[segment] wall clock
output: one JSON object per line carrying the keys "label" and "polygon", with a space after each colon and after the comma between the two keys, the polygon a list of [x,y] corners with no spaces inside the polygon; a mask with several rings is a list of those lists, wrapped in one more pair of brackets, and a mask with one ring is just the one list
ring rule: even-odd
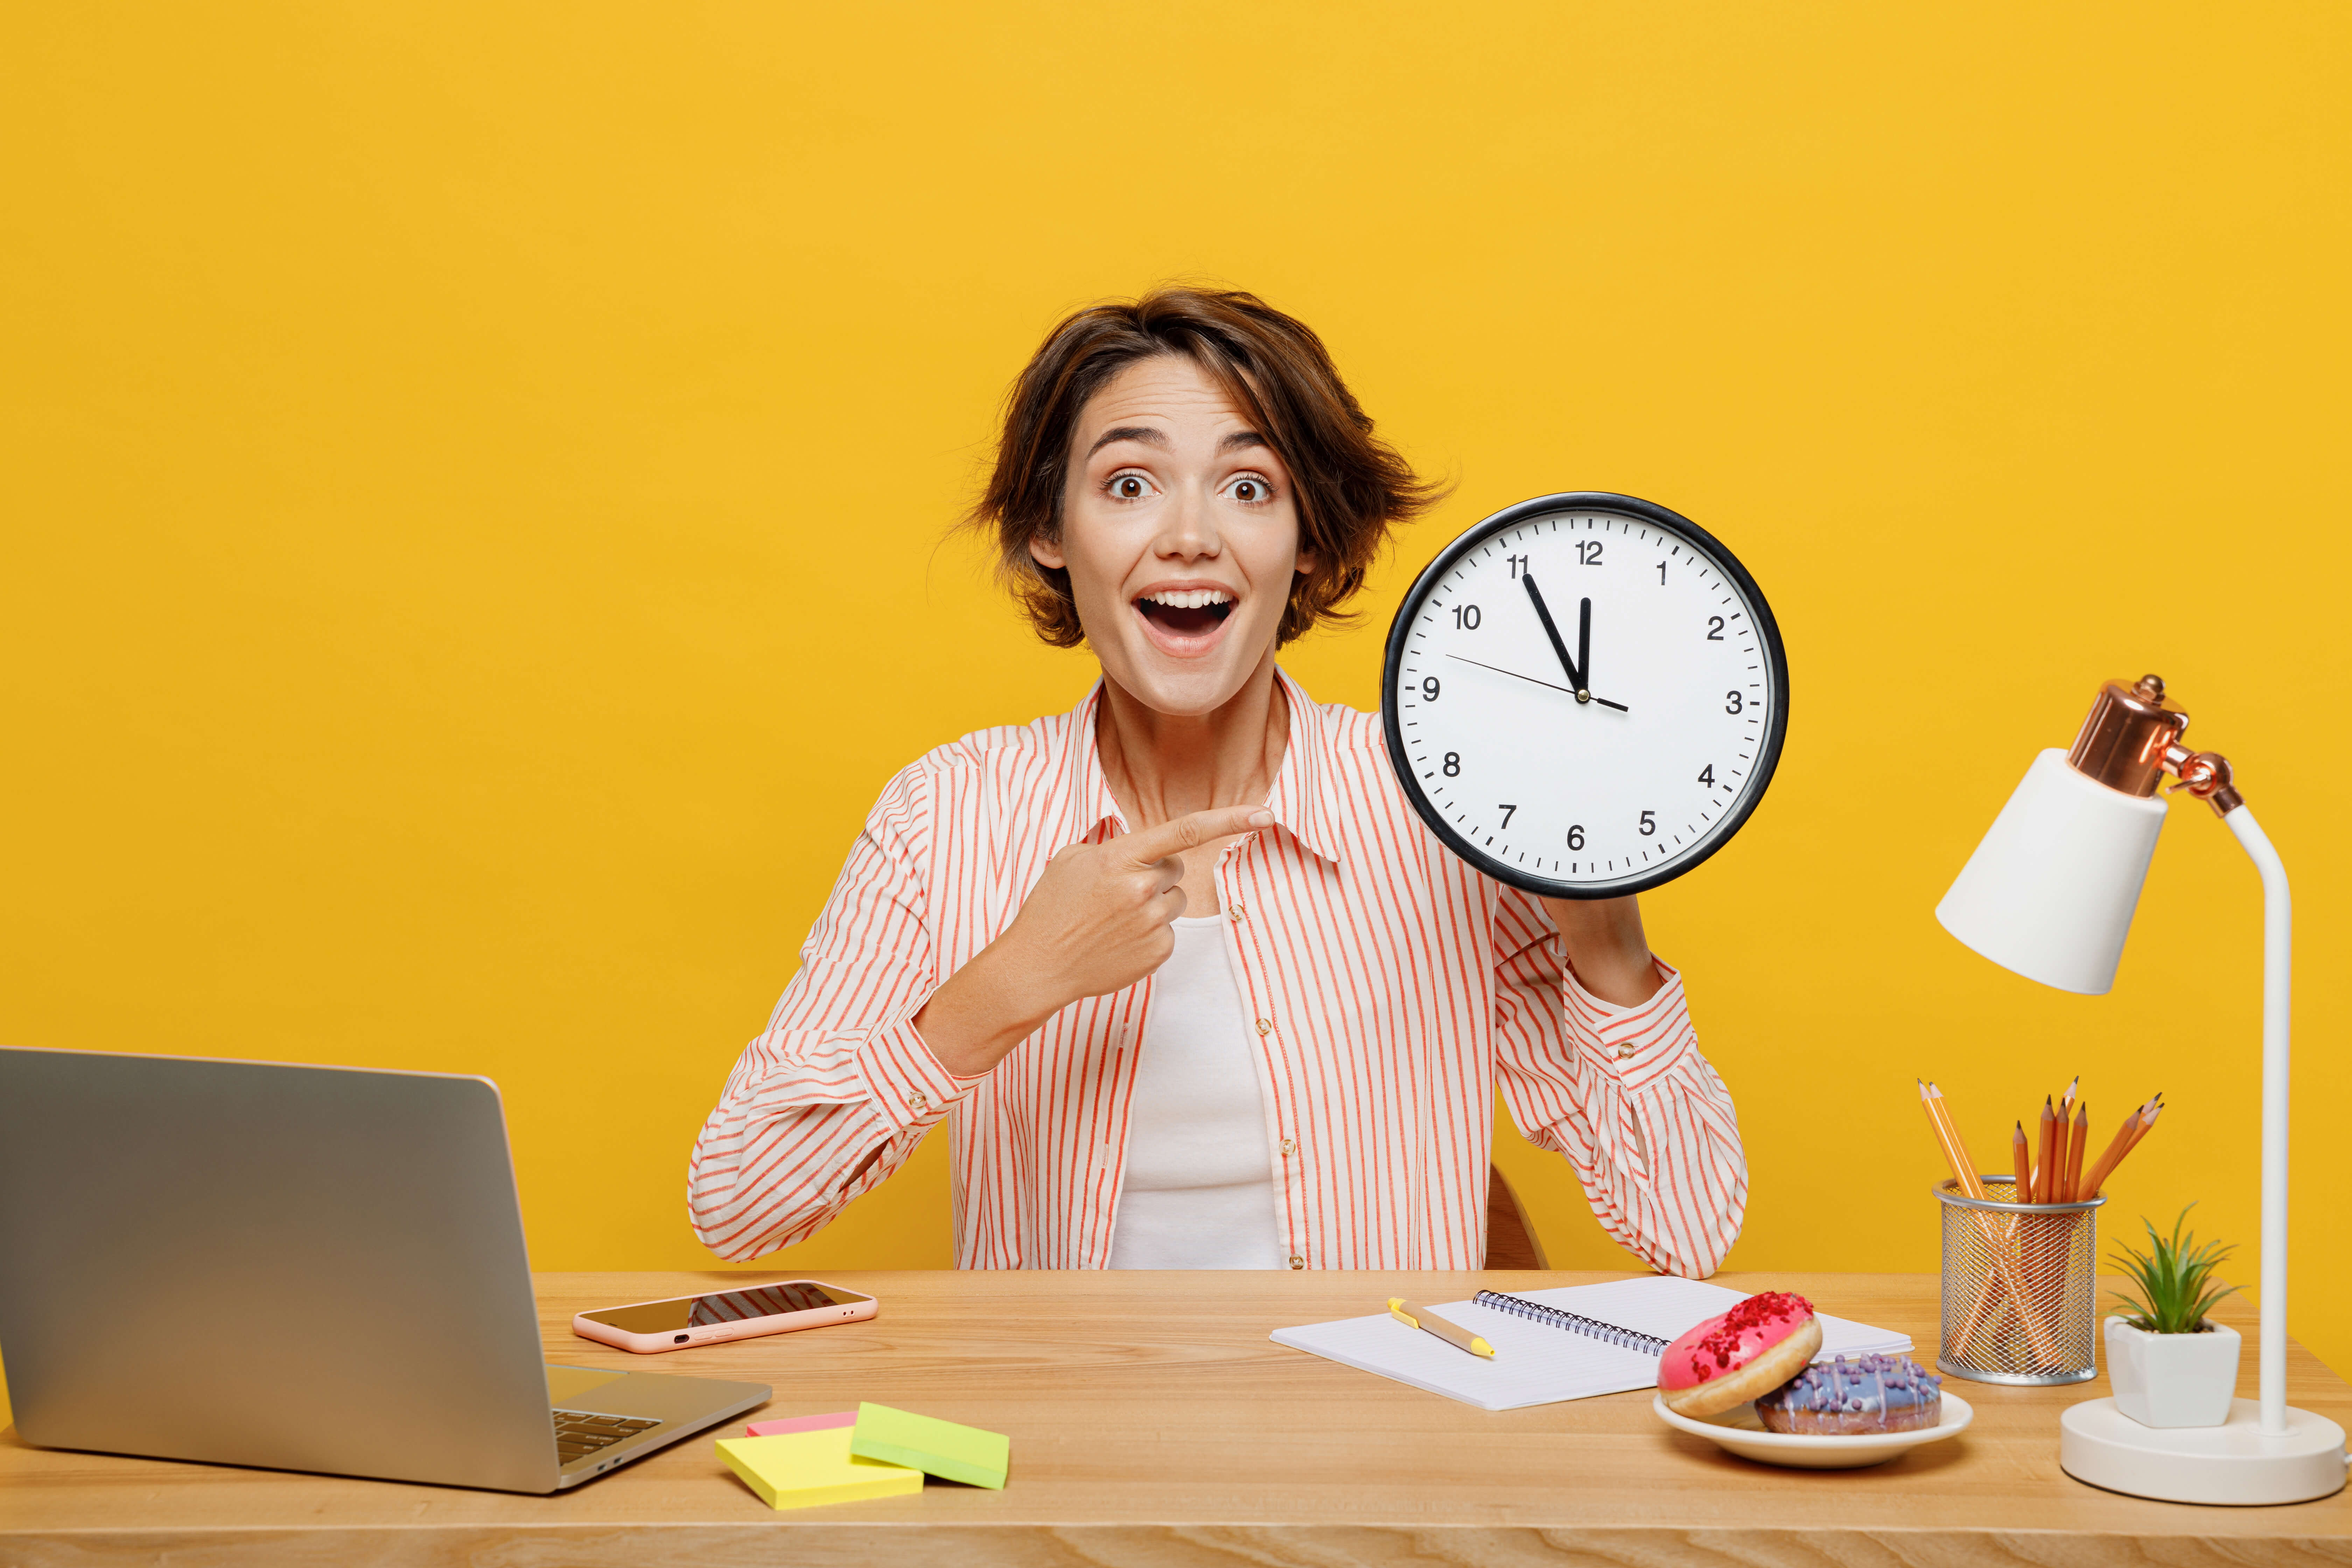
{"label": "wall clock", "polygon": [[1570,492],[1530,500],[1488,517],[1457,539],[1420,574],[1388,634],[1381,704],[1390,758],[1416,812],[1450,848],[1486,874],[1539,895],[1591,900],[1635,893],[1679,877],[1720,848],[1753,813],[1776,769],[1788,720],[1788,673],[1782,640],[1762,592],[1729,550],[1689,520],[1654,503],[1606,492]]}

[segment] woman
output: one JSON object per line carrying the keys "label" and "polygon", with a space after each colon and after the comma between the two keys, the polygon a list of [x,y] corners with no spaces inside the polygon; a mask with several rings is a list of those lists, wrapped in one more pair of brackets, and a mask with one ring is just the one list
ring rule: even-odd
{"label": "woman", "polygon": [[1483,1264],[1493,1085],[1532,1141],[1568,1157],[1611,1236],[1665,1272],[1710,1274],[1738,1233],[1747,1185],[1733,1106],[1687,1024],[1679,977],[1648,953],[1635,900],[1541,900],[1475,873],[1428,834],[1394,783],[1375,717],[1315,704],[1276,667],[1276,649],[1340,609],[1391,528],[1433,499],[1361,415],[1312,331],[1246,294],[1173,289],[1077,313],[1056,327],[1013,387],[992,483],[978,510],[1030,617],[1049,644],[1091,649],[1103,679],[1075,711],[942,746],[894,778],[869,817],[766,1031],[747,1047],[696,1145],[688,1196],[697,1234],[724,1258],[745,1259],[807,1237],[899,1165],[935,1122],[950,1121],[959,1267],[1468,1268]]}

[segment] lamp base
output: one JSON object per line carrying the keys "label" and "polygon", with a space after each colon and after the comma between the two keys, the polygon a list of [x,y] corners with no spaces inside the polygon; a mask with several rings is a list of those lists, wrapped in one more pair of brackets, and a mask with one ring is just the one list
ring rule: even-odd
{"label": "lamp base", "polygon": [[2236,1398],[2228,1422],[2216,1427],[2148,1428],[2121,1413],[2111,1397],[2073,1405],[2062,1414],[2060,1463],[2065,1473],[2101,1489],[2163,1500],[2219,1505],[2268,1505],[2298,1502],[2332,1495],[2347,1484],[2346,1431],[2333,1420],[2290,1406],[2284,1436],[2263,1435],[2257,1401]]}

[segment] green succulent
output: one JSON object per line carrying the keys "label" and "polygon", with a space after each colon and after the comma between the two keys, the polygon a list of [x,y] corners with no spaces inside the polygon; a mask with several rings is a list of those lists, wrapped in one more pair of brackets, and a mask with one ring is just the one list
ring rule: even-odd
{"label": "green succulent", "polygon": [[2116,1260],[2135,1288],[2116,1292],[2117,1304],[2126,1310],[2126,1322],[2144,1331],[2163,1334],[2199,1332],[2213,1306],[2238,1289],[2213,1281],[2210,1276],[2236,1248],[2217,1243],[2197,1245],[2192,1232],[2185,1236],[2182,1229],[2191,1203],[2176,1220],[2169,1238],[2157,1233],[2151,1221],[2142,1217],[2151,1245],[2147,1253],[2123,1243],[2120,1247],[2129,1261]]}

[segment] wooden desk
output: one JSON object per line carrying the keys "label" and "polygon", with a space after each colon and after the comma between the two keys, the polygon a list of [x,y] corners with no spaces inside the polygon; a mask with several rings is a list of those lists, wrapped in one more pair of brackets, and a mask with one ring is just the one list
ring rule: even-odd
{"label": "wooden desk", "polygon": [[[641,1360],[572,1337],[575,1310],[740,1283],[744,1275],[546,1275],[539,1282],[549,1359],[767,1381],[776,1387],[769,1415],[834,1411],[869,1398],[1003,1431],[1013,1437],[1012,1484],[1001,1492],[932,1484],[920,1495],[778,1514],[730,1477],[703,1435],[568,1494],[539,1498],[38,1450],[0,1434],[0,1563],[40,1567],[168,1560],[176,1568],[265,1563],[577,1564],[1114,1564],[1125,1568],[1254,1564],[1916,1564],[2352,1562],[2352,1493],[2294,1507],[2237,1510],[2159,1504],[2105,1493],[2067,1479],[2056,1467],[2059,1409],[2105,1392],[2105,1383],[2051,1392],[1962,1385],[1979,1415],[1969,1433],[1872,1470],[1811,1473],[1756,1467],[1663,1426],[1638,1394],[1491,1415],[1269,1343],[1272,1327],[1362,1313],[1400,1289],[1429,1302],[1611,1276],[1294,1273],[1200,1275],[907,1272],[841,1275],[885,1303],[877,1321]],[[1936,1342],[1932,1277],[1725,1275],[1738,1289],[1797,1289],[1839,1314],[1907,1331],[1925,1350]],[[2293,1402],[2352,1425],[2352,1389],[2296,1347],[2288,1383]]]}

